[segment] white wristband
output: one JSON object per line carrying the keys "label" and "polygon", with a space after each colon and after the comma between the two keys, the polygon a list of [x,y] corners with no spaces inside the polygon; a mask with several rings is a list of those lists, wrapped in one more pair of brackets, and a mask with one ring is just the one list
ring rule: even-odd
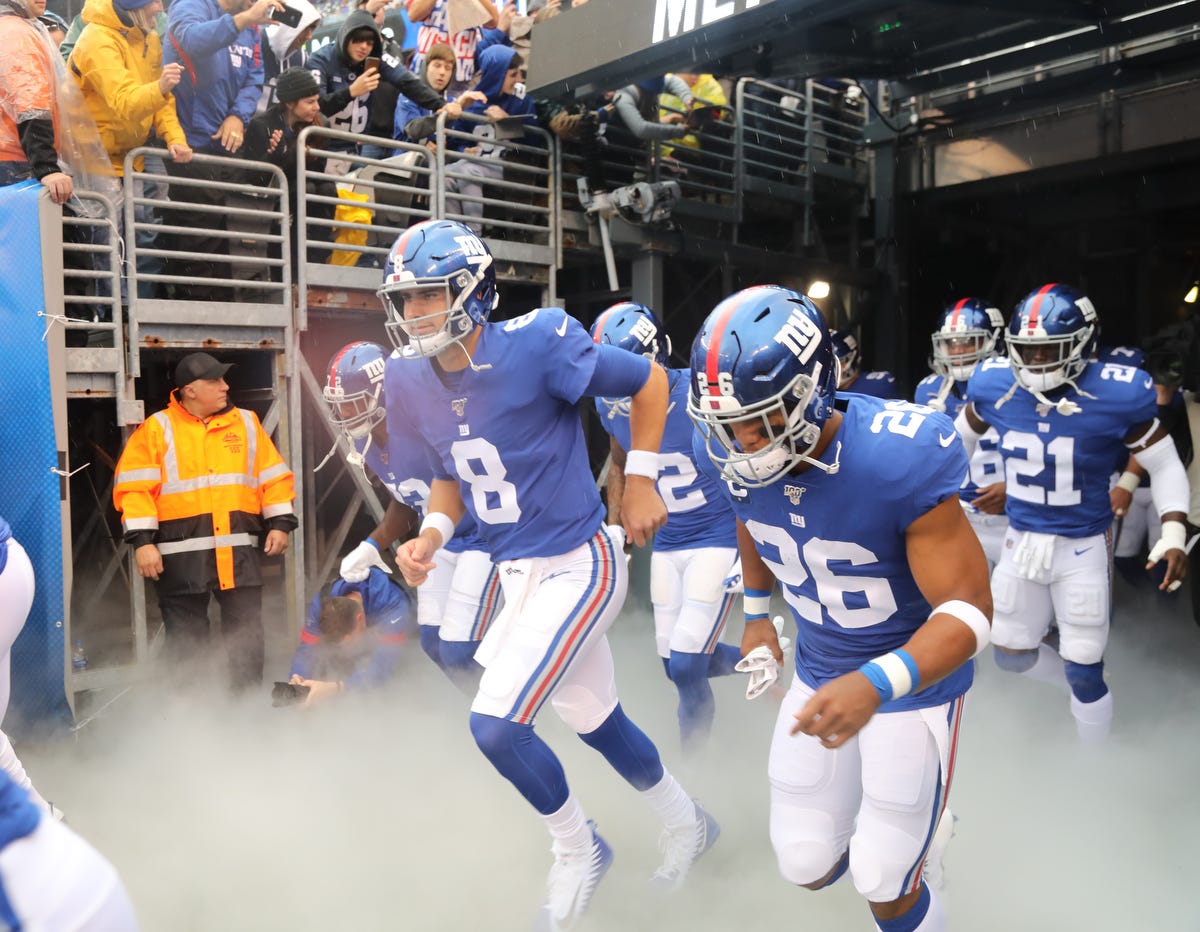
{"label": "white wristband", "polygon": [[1131,471],[1126,470],[1121,475],[1116,484],[1116,486],[1123,489],[1132,495],[1141,484],[1141,477],[1137,474]]}
{"label": "white wristband", "polygon": [[749,617],[756,618],[769,616],[770,610],[770,595],[764,596],[754,596],[746,595],[743,600],[744,604],[744,614]]}
{"label": "white wristband", "polygon": [[633,450],[628,453],[623,471],[625,475],[640,476],[654,480],[658,479],[658,453],[644,450]]}
{"label": "white wristband", "polygon": [[980,609],[970,603],[960,600],[953,600],[942,603],[931,610],[930,617],[937,614],[947,614],[951,615],[965,624],[972,630],[976,638],[976,649],[972,657],[976,656],[990,643],[990,623],[988,619]]}
{"label": "white wristband", "polygon": [[448,515],[438,512],[432,512],[425,517],[420,527],[420,534],[429,529],[435,529],[442,537],[440,547],[445,547],[454,536],[455,524]]}

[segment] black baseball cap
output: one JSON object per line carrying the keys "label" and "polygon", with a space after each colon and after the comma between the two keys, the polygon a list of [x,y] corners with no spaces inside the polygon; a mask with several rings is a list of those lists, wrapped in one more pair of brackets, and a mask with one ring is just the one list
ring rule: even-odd
{"label": "black baseball cap", "polygon": [[223,364],[207,353],[199,352],[187,355],[175,367],[175,386],[181,388],[197,380],[215,380],[223,377],[233,364]]}

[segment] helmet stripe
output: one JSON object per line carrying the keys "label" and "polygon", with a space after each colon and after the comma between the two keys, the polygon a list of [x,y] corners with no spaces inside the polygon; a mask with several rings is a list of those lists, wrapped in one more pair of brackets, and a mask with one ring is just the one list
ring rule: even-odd
{"label": "helmet stripe", "polygon": [[721,342],[729,322],[735,311],[739,309],[749,298],[753,299],[757,295],[751,295],[747,292],[743,292],[740,300],[728,306],[713,322],[706,365],[706,377],[710,395],[720,395],[719,368]]}
{"label": "helmet stripe", "polygon": [[1034,296],[1029,308],[1029,314],[1027,323],[1028,335],[1033,336],[1038,325],[1039,315],[1039,308],[1046,294],[1051,290],[1057,287],[1057,283],[1051,283],[1040,288]]}
{"label": "helmet stripe", "polygon": [[950,329],[954,331],[957,327],[961,311],[969,299],[965,298],[961,298],[953,307],[953,315],[950,322]]}
{"label": "helmet stripe", "polygon": [[332,377],[340,375],[339,366],[344,356],[351,352],[361,344],[358,341],[347,345],[337,352],[335,356],[330,362],[328,369],[328,376]]}
{"label": "helmet stripe", "polygon": [[594,343],[600,343],[603,335],[604,329],[607,324],[608,318],[615,312],[615,306],[609,308],[602,312],[600,316],[593,325],[594,329]]}

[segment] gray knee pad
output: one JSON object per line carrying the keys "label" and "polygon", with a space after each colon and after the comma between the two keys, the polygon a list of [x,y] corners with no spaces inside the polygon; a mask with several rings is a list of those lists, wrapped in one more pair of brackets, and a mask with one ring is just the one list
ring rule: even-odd
{"label": "gray knee pad", "polygon": [[1010,653],[993,648],[993,656],[997,667],[1006,671],[1016,673],[1023,673],[1033,668],[1037,661],[1038,654],[1037,650],[1018,653]]}

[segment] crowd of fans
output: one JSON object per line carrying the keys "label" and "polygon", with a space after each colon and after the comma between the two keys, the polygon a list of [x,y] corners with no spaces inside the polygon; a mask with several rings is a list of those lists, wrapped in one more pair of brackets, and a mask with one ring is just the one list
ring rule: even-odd
{"label": "crowd of fans", "polygon": [[[706,74],[674,74],[625,86],[587,100],[538,100],[526,93],[525,80],[537,25],[588,0],[532,0],[520,15],[514,0],[471,0],[477,14],[464,25],[457,0],[361,0],[339,20],[334,40],[313,50],[313,39],[328,12],[307,0],[172,0],[165,11],[162,0],[89,0],[71,25],[44,11],[44,0],[0,0],[0,26],[37,53],[0,69],[0,183],[40,179],[56,202],[67,205],[84,169],[115,177],[116,229],[92,234],[92,239],[124,241],[122,194],[136,195],[139,297],[170,296],[199,300],[229,300],[234,294],[228,193],[237,181],[270,184],[267,174],[247,175],[246,159],[276,165],[289,180],[289,217],[297,215],[297,138],[306,127],[317,126],[380,140],[375,143],[339,136],[321,137],[321,154],[308,157],[306,239],[330,244],[309,253],[308,261],[327,261],[337,237],[337,205],[348,193],[330,179],[346,177],[366,159],[385,159],[398,153],[386,140],[419,144],[436,153],[438,117],[445,115],[447,208],[481,231],[485,203],[499,184],[518,144],[545,148],[534,127],[549,131],[577,156],[579,169],[594,192],[611,185],[599,153],[621,137],[644,154],[647,142],[665,167],[679,175],[728,172],[733,137],[728,86]],[[79,166],[61,146],[64,137],[77,135],[79,121],[94,123],[106,158],[101,165]],[[388,10],[399,3],[417,29],[415,47],[403,49],[380,29]],[[61,97],[77,89],[87,108],[71,117],[71,133],[63,133]],[[159,152],[135,159],[136,184],[119,186],[129,152],[147,145]],[[165,222],[174,233],[157,232]]]}

